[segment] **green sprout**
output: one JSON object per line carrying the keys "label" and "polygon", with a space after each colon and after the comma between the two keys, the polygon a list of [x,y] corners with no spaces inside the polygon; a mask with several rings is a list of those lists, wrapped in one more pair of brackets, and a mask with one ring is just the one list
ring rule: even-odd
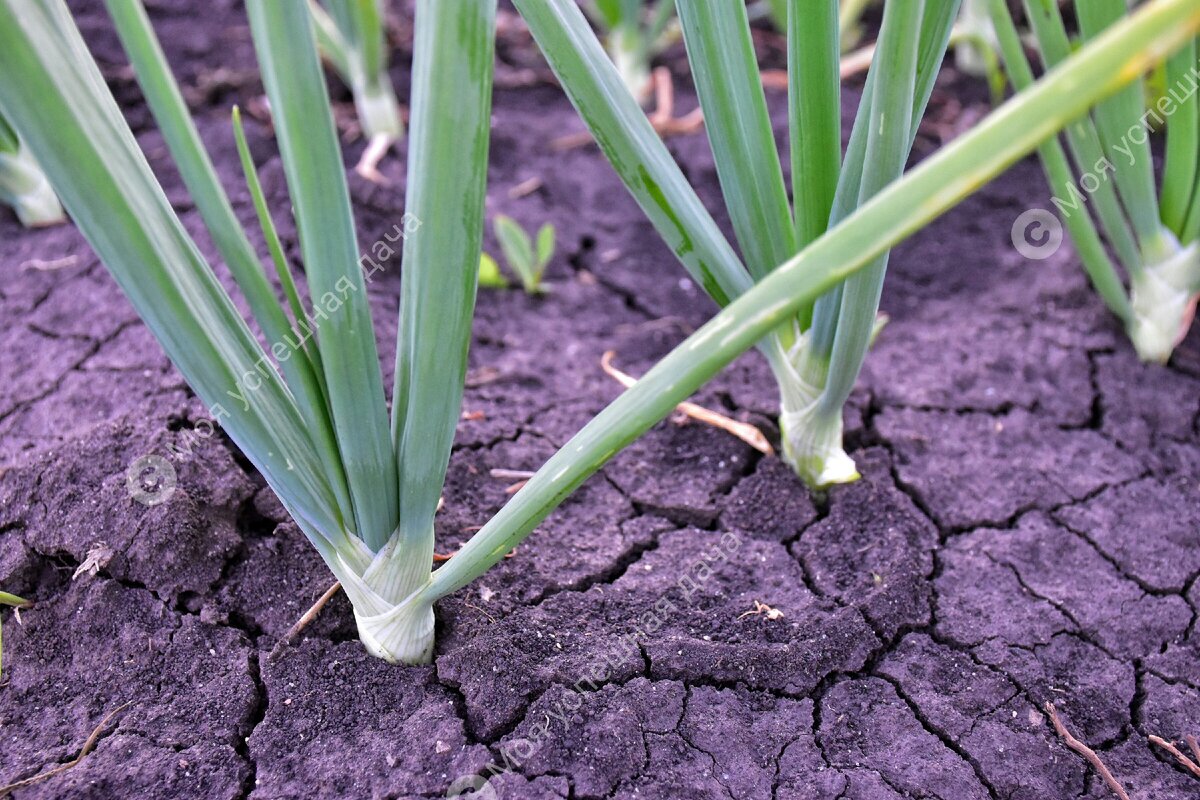
{"label": "green sprout", "polygon": [[[537,232],[536,239],[532,238],[519,222],[503,214],[496,216],[493,222],[493,230],[509,268],[518,278],[526,294],[540,294],[546,291],[542,278],[555,250],[556,231],[552,223],[544,223]],[[497,261],[485,252],[480,256],[479,283],[481,287],[501,289],[509,287],[509,282],[502,272]]]}
{"label": "green sprout", "polygon": [[[1039,151],[1063,223],[1096,290],[1122,323],[1140,359],[1164,364],[1191,324],[1200,287],[1200,101],[1196,93],[1197,43],[1193,38],[1165,62],[1166,93],[1147,111],[1145,85],[1140,71],[1129,85],[1065,129],[1066,150],[1057,138],[1046,143]],[[1026,0],[1025,9],[1045,70],[1064,64],[1075,48],[1056,0]],[[1034,76],[1006,2],[990,0],[990,12],[998,33],[1007,71],[1019,94],[1032,84]],[[1123,0],[1089,0],[1075,3],[1080,43],[1096,41],[1130,15]],[[1147,128],[1166,127],[1167,138],[1161,192],[1157,191]],[[1130,279],[1127,291],[1116,268],[1118,262]]]}
{"label": "green sprout", "polygon": [[510,284],[503,274],[497,261],[486,252],[482,252],[480,256],[479,274],[478,281],[480,287],[491,289],[507,289]]}
{"label": "green sprout", "polygon": [[517,220],[505,215],[497,215],[492,225],[508,267],[517,275],[525,292],[529,294],[537,294],[545,291],[541,281],[554,252],[556,233],[552,223],[544,223],[538,231],[535,242]]}
{"label": "green sprout", "polygon": [[[29,602],[15,595],[0,591],[0,607],[6,606],[14,608],[18,614],[20,609],[28,607]],[[2,641],[2,630],[0,630],[0,676],[2,676],[2,658],[3,654]]]}
{"label": "green sprout", "polygon": [[56,224],[65,220],[65,215],[57,197],[37,162],[0,114],[0,202],[12,207],[21,223],[27,227],[40,227]]}

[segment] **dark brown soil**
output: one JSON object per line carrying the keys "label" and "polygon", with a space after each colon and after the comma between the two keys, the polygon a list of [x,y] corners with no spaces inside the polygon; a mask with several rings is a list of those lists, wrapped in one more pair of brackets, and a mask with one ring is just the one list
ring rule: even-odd
{"label": "dark brown soil", "polygon": [[[332,579],[248,463],[221,438],[199,436],[205,415],[73,228],[27,232],[0,214],[0,587],[35,600],[20,626],[5,618],[5,685],[0,688],[0,785],[69,761],[105,714],[128,703],[82,763],[14,798],[434,798],[481,775],[500,798],[1075,799],[1110,797],[1101,780],[1056,738],[1040,708],[1053,700],[1073,733],[1096,749],[1135,799],[1172,800],[1200,796],[1200,783],[1146,743],[1200,733],[1200,500],[1200,343],[1194,335],[1169,368],[1139,365],[1066,249],[1045,263],[1024,261],[1009,245],[1011,220],[1046,194],[1037,165],[1025,162],[896,252],[883,306],[893,317],[870,358],[846,426],[865,479],[813,500],[780,463],[710,428],[666,422],[612,462],[494,571],[440,605],[437,658],[431,667],[394,667],[368,657],[355,640],[349,605],[338,596],[296,647],[267,653]],[[593,148],[552,155],[547,142],[578,125],[557,89],[540,86],[498,91],[489,210],[559,227],[549,295],[481,291],[465,410],[438,524],[439,550],[452,550],[509,497],[489,469],[533,469],[618,392],[597,361],[611,347],[624,368],[639,373],[713,309],[661,245]],[[225,113],[259,94],[245,22],[229,0],[195,13],[180,1],[152,8],[223,174],[237,175]],[[771,376],[752,353],[703,390],[698,400],[774,430]],[[88,6],[83,25],[156,166],[164,154],[102,16]],[[403,157],[385,163],[397,186],[377,187],[352,179],[364,248],[401,221]],[[129,498],[124,473],[133,459],[191,447],[175,461],[179,487],[166,503],[148,509]],[[398,286],[394,268],[372,287],[384,364],[390,364]],[[671,142],[706,199],[719,195],[703,137]],[[251,134],[289,246],[294,248],[272,144],[257,124]],[[163,177],[191,230],[202,227],[173,176]],[[512,200],[509,189],[532,176],[543,182],[532,195]],[[103,556],[97,574],[72,575],[91,553]],[[252,218],[246,195],[230,178],[240,213]],[[713,571],[685,595],[679,579]],[[500,50],[520,66],[519,36]],[[748,615],[758,600],[783,616]]]}

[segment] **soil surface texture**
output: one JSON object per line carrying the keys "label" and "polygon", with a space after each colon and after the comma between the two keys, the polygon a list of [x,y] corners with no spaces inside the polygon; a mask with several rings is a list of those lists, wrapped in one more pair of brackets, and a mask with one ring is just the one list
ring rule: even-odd
{"label": "soil surface texture", "polygon": [[[357,642],[349,604],[339,594],[295,644],[271,651],[332,578],[256,472],[217,431],[73,226],[26,232],[0,212],[0,587],[35,601],[18,625],[6,611],[0,713],[0,786],[70,762],[107,714],[117,711],[79,764],[12,794],[15,800],[62,798],[435,798],[491,777],[481,797],[839,800],[1098,800],[1112,796],[1097,774],[1055,734],[1043,706],[1053,701],[1069,731],[1094,749],[1136,800],[1200,798],[1200,782],[1146,740],[1200,735],[1200,336],[1192,335],[1168,367],[1140,365],[1066,246],[1046,261],[1024,260],[1009,241],[1014,218],[1047,199],[1039,166],[1025,161],[894,253],[883,304],[890,316],[847,412],[847,437],[864,479],[814,498],[782,464],[716,429],[667,420],[611,462],[493,571],[438,606],[438,646],[432,666],[395,667],[369,657]],[[598,366],[609,348],[623,369],[638,375],[715,311],[649,227],[593,146],[555,153],[549,143],[581,125],[512,25],[501,43],[488,209],[534,226],[554,221],[559,243],[544,295],[481,290],[462,421],[437,526],[439,552],[451,552],[506,502],[511,482],[490,470],[534,470],[620,389]],[[193,3],[147,3],[240,215],[256,231],[228,125],[228,107],[262,108],[247,24],[234,0]],[[214,251],[154,129],[104,13],[96,1],[71,5],[164,186],[208,256]],[[767,367],[751,352],[699,393],[696,401],[759,425],[775,439],[777,399]],[[350,177],[364,251],[403,220],[404,145],[382,164],[388,186]],[[934,149],[981,91],[947,72],[917,146],[918,157]],[[280,166],[268,128],[251,114],[249,136],[287,248],[297,256]],[[167,456],[178,481],[166,501],[149,507],[131,499],[125,471],[139,456]],[[391,386],[400,256],[370,288],[387,385]],[[699,135],[669,140],[672,149],[714,210],[720,194],[706,139]],[[408,88],[403,23],[393,76],[404,100]],[[786,98],[769,97],[781,137],[786,135]],[[681,111],[696,104],[681,78]],[[364,145],[347,140],[348,165]]]}

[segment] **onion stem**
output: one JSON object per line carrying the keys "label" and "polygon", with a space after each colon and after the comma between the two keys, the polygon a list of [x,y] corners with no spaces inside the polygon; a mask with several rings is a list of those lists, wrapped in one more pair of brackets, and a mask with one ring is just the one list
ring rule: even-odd
{"label": "onion stem", "polygon": [[1168,256],[1153,263],[1147,263],[1130,277],[1130,294],[1133,317],[1127,333],[1140,358],[1146,362],[1166,363],[1174,349],[1185,336],[1195,313],[1196,295],[1200,288],[1200,241],[1195,241],[1186,247],[1179,246],[1172,235],[1171,251]]}
{"label": "onion stem", "polygon": [[58,198],[41,168],[32,154],[8,128],[7,124],[0,117],[0,202],[12,206],[21,224],[27,227],[42,227],[57,224],[65,220],[65,214]]}
{"label": "onion stem", "polygon": [[369,77],[352,87],[357,113],[364,137],[370,141],[380,137],[387,137],[393,141],[402,137],[404,133],[397,98],[386,75]]}

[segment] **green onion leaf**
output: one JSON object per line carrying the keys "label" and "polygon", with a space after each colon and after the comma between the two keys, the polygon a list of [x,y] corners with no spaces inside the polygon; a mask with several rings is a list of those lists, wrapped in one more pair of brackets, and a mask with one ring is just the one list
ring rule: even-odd
{"label": "green onion leaf", "polygon": [[420,228],[404,240],[401,304],[393,398],[392,435],[397,460],[401,536],[418,549],[412,557],[427,578],[432,556],[432,527],[459,418],[474,307],[482,236],[494,56],[495,0],[419,0],[416,21],[406,211],[420,221]]}
{"label": "green onion leaf", "polygon": [[[915,82],[915,97],[912,107],[910,142],[915,141],[920,119],[924,113],[948,45],[952,27],[962,0],[927,0],[921,26]],[[865,167],[869,111],[872,106],[878,70],[874,68],[869,72],[842,165],[829,224],[834,225],[855,209],[859,201],[861,176]],[[810,346],[817,355],[831,354],[841,308],[841,287],[835,287],[833,291],[817,300],[813,307],[813,322]],[[810,377],[824,381],[822,368],[819,375]]]}
{"label": "green onion leaf", "polygon": [[722,191],[747,268],[755,281],[795,253],[794,226],[756,58],[745,3],[725,0],[679,0],[677,7]]}
{"label": "green onion leaf", "polygon": [[303,4],[252,0],[246,4],[274,121],[299,232],[300,243],[312,298],[333,425],[350,491],[357,533],[371,550],[378,550],[391,537],[398,520],[395,459],[388,430],[381,373],[358,251],[349,196],[325,87],[316,54],[311,19]]}
{"label": "green onion leaf", "polygon": [[[1190,241],[1185,226],[1189,209],[1193,202],[1193,197],[1200,189],[1200,101],[1197,90],[1186,91],[1189,74],[1192,87],[1196,85],[1193,71],[1196,67],[1198,55],[1197,40],[1192,40],[1171,57],[1166,65],[1167,93],[1175,105],[1167,126],[1167,143],[1163,173],[1163,185],[1160,199],[1163,222],[1183,241]],[[1181,104],[1173,97],[1177,87],[1186,94]]]}
{"label": "green onion leaf", "polygon": [[[1121,206],[1115,183],[1105,178],[1097,187],[1088,202],[1094,205],[1097,217],[1123,266],[1131,273],[1141,268],[1141,258],[1133,232]],[[1071,46],[1057,0],[1026,0],[1026,10],[1046,69],[1055,67],[1071,55]],[[1067,127],[1066,135],[1073,156],[1082,169],[1094,170],[1104,161],[1103,147],[1091,115],[1084,115]],[[1082,196],[1068,167],[1065,181],[1061,176],[1052,179],[1055,193],[1064,192],[1059,200],[1072,208],[1071,217]],[[1032,73],[1020,67],[1020,63],[1025,62],[1023,47],[1019,54],[1010,41],[1005,59],[1012,65],[1010,72],[1021,72],[1014,76],[1014,85],[1019,90],[1033,81]],[[1088,255],[1094,268],[1104,272],[1095,255]],[[1001,21],[996,24],[1012,26],[1011,16],[1007,22]],[[1089,242],[1082,249],[1094,252]],[[994,17],[1000,13],[998,9],[993,11]],[[1079,216],[1087,216],[1086,208]]]}
{"label": "green onion leaf", "polygon": [[[1148,133],[1140,122],[1144,109],[1145,87],[1140,77],[1128,86],[1098,105],[1093,112],[1107,158],[1115,169],[1115,181],[1143,251],[1152,260],[1161,256],[1164,248]],[[1089,41],[1127,14],[1126,0],[1085,0],[1074,5],[1085,40]]]}
{"label": "green onion leaf", "polygon": [[[829,225],[841,162],[841,82],[839,74],[838,0],[785,0],[788,4],[789,135],[797,246],[802,249],[823,234]],[[801,329],[807,329],[811,316],[811,309],[802,321]]]}
{"label": "green onion leaf", "polygon": [[[218,250],[248,302],[253,316],[270,344],[282,343],[296,336],[227,197],[171,72],[140,0],[107,0],[107,8],[168,148]],[[276,359],[301,412],[323,462],[325,474],[341,508],[351,508],[346,482],[326,407],[325,394],[306,349],[297,349],[293,355]],[[280,276],[286,290],[292,282],[286,268]],[[265,204],[259,196],[254,200],[261,216],[265,211]],[[274,258],[279,245],[267,238]],[[306,319],[301,311],[296,317],[297,323]]]}
{"label": "green onion leaf", "polygon": [[[1071,236],[1086,272],[1107,306],[1127,325],[1132,321],[1132,311],[1127,294],[1086,207],[1074,212],[1063,213],[1062,219]],[[1017,92],[1023,91],[1034,84],[1034,76],[1015,25],[1005,0],[989,0],[991,14],[1006,68]],[[1065,206],[1073,202],[1070,191],[1076,184],[1066,153],[1056,136],[1039,147],[1039,155],[1056,198]],[[1047,63],[1060,64],[1059,51],[1050,47],[1050,43],[1066,44],[1066,36],[1059,17],[1056,0],[1046,0],[1028,14],[1039,34]],[[1099,140],[1087,116],[1068,125],[1067,131],[1075,153],[1088,154],[1083,163],[1094,164],[1100,153]],[[1132,250],[1132,236],[1118,206],[1115,193],[1110,185],[1106,184],[1111,205],[1107,207],[1108,213],[1117,215],[1116,225],[1128,235]],[[1053,21],[1056,16],[1062,31],[1062,38],[1052,37]],[[1104,214],[1099,214],[1111,239],[1113,231],[1106,226],[1110,218]],[[1129,254],[1132,263],[1137,264],[1136,251]],[[1052,14],[1046,14],[1047,7],[1052,7]]]}

